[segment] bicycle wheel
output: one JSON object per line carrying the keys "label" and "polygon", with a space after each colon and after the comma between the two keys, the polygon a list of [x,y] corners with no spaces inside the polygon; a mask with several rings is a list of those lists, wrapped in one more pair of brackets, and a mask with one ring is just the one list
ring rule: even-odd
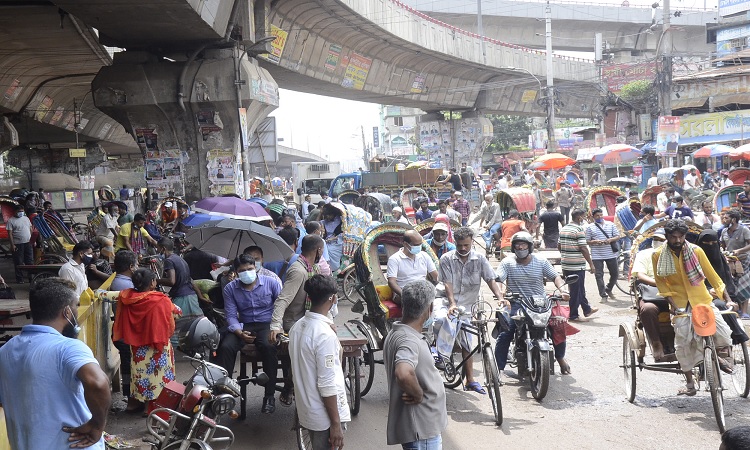
{"label": "bicycle wheel", "polygon": [[[618,290],[627,295],[631,295],[630,288],[630,284],[627,279],[623,280],[618,277],[615,285]],[[617,261],[618,267],[621,271],[625,260],[625,254],[621,252],[620,256],[618,256]]]}
{"label": "bicycle wheel", "polygon": [[541,401],[546,395],[549,384],[550,362],[548,352],[541,352],[539,348],[535,347],[532,351],[531,360],[531,371],[529,376],[532,395],[536,400]]}
{"label": "bicycle wheel", "polygon": [[623,336],[622,357],[622,364],[624,379],[624,387],[627,400],[631,403],[634,401],[636,394],[636,360],[635,351],[631,348],[628,336]]}
{"label": "bicycle wheel", "polygon": [[748,349],[747,342],[743,342],[732,347],[732,357],[734,360],[734,371],[731,377],[734,388],[740,397],[747,398],[750,393],[750,365],[748,365]]}
{"label": "bicycle wheel", "polygon": [[464,373],[463,367],[459,368],[457,367],[462,359],[461,353],[455,353],[455,352],[448,356],[437,354],[433,354],[435,360],[435,364],[443,380],[444,387],[451,389],[455,388],[461,384],[463,379]]}
{"label": "bicycle wheel", "polygon": [[713,345],[709,345],[704,348],[704,365],[707,382],[709,387],[716,420],[719,430],[722,434],[726,428],[724,411],[723,390],[721,380],[721,374],[715,349]]}
{"label": "bicycle wheel", "polygon": [[355,289],[357,282],[356,274],[353,267],[347,271],[343,277],[342,286],[342,290],[346,299],[352,303],[356,303],[359,299],[359,297]]}
{"label": "bicycle wheel", "polygon": [[300,450],[311,450],[313,449],[311,436],[308,430],[300,425],[297,411],[295,408],[294,423],[293,427],[296,435],[298,448]]}
{"label": "bicycle wheel", "polygon": [[500,391],[500,376],[498,368],[494,358],[494,354],[490,345],[485,345],[483,352],[484,376],[486,381],[485,386],[493,407],[493,411],[495,416],[495,422],[498,426],[502,426],[503,418],[502,405]]}
{"label": "bicycle wheel", "polygon": [[350,410],[352,415],[357,415],[359,411],[361,394],[360,387],[360,357],[345,357],[342,362],[346,392]]}

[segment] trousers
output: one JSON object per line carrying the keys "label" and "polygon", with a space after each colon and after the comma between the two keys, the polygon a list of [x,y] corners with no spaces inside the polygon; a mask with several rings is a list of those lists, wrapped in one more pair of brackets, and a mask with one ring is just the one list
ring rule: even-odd
{"label": "trousers", "polygon": [[[616,284],[618,276],[618,271],[617,258],[609,258],[611,259],[599,260],[593,259],[595,271],[595,277],[600,297],[607,297],[607,294],[612,292],[612,289]],[[607,284],[604,283],[604,267],[605,263],[609,272],[610,278]]]}
{"label": "trousers", "polygon": [[[262,359],[263,371],[268,375],[269,381],[264,387],[265,391],[265,396],[274,396],[276,384],[278,368],[278,355],[276,346],[269,342],[270,323],[245,323],[243,329],[245,331],[257,333],[254,343]],[[222,337],[214,362],[225,369],[231,376],[234,370],[237,354],[246,344],[242,339],[233,333],[230,332]]]}

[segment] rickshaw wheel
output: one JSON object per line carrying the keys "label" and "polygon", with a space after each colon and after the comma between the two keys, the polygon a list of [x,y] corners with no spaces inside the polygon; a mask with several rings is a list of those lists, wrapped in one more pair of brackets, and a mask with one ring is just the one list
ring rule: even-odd
{"label": "rickshaw wheel", "polygon": [[68,258],[56,254],[50,253],[42,255],[40,260],[40,264],[57,264],[59,263],[64,264],[68,262]]}
{"label": "rickshaw wheel", "polygon": [[346,357],[342,362],[346,392],[350,410],[353,415],[357,415],[360,409],[360,402],[361,394],[360,385],[361,381],[360,376],[360,357]]}
{"label": "rickshaw wheel", "polygon": [[722,433],[726,430],[726,426],[724,410],[723,391],[721,380],[721,374],[718,363],[716,352],[712,344],[704,348],[704,368],[706,375],[706,379],[710,390],[712,402],[716,420],[720,433]]}
{"label": "rickshaw wheel", "polygon": [[32,277],[31,282],[32,285],[38,281],[47,278],[56,277],[57,275],[56,273],[52,272],[41,272],[36,274]]}
{"label": "rickshaw wheel", "polygon": [[368,393],[372,386],[374,378],[375,365],[374,356],[374,351],[370,343],[368,342],[363,349],[362,365],[364,365],[365,377],[364,387],[360,390],[360,397],[364,396]]}
{"label": "rickshaw wheel", "polygon": [[734,345],[732,349],[732,356],[734,359],[734,372],[731,377],[734,388],[740,397],[747,398],[750,393],[750,366],[748,363],[748,349],[747,342],[742,342],[742,343]]}
{"label": "rickshaw wheel", "polygon": [[635,352],[631,347],[629,338],[626,334],[623,338],[623,359],[622,363],[624,379],[624,387],[627,400],[631,403],[634,401],[636,393],[636,359]]}
{"label": "rickshaw wheel", "polygon": [[297,411],[295,410],[294,423],[293,427],[297,438],[298,450],[313,450],[312,439],[309,430],[308,430],[300,425]]}
{"label": "rickshaw wheel", "polygon": [[356,274],[353,266],[348,270],[347,270],[343,277],[342,290],[346,299],[355,304],[358,299],[357,296],[356,286],[357,282]]}

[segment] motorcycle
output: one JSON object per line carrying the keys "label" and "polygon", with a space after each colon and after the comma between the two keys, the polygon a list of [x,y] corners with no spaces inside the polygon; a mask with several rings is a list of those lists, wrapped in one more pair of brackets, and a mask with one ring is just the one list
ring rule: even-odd
{"label": "motorcycle", "polygon": [[[206,351],[201,351],[195,356],[185,356],[194,366],[195,370],[192,376],[183,384],[172,381],[166,385],[157,399],[150,404],[147,425],[148,436],[144,439],[152,446],[152,450],[208,450],[229,449],[234,441],[234,434],[230,429],[217,423],[225,416],[235,419],[240,415],[235,409],[240,399],[240,383],[249,383],[264,385],[268,380],[268,376],[262,372],[248,378],[235,380],[229,376],[226,370],[219,366],[206,361],[202,355]],[[205,317],[195,320],[185,334],[195,336],[204,343],[198,347],[205,347],[214,351],[218,342],[218,331]],[[181,337],[180,349],[184,350],[183,342],[187,339]],[[212,331],[216,331],[216,340],[213,339]]]}
{"label": "motorcycle", "polygon": [[[505,317],[516,322],[516,330],[509,351],[508,364],[512,367],[517,367],[519,378],[528,374],[532,396],[537,400],[541,401],[546,395],[549,385],[549,376],[554,373],[554,351],[549,326],[553,304],[562,300],[561,295],[551,295],[526,297],[506,291],[505,299],[511,302],[518,302],[520,306],[515,316]],[[578,275],[569,275],[565,281],[565,286],[578,280]]]}

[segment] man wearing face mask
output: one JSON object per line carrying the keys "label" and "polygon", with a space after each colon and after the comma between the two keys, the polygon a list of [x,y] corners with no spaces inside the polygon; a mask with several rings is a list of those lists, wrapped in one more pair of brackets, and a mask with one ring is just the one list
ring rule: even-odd
{"label": "man wearing face mask", "polygon": [[437,269],[430,255],[422,251],[423,239],[419,232],[413,230],[409,230],[404,233],[403,238],[404,243],[403,248],[389,257],[387,267],[387,273],[388,285],[391,289],[393,293],[393,301],[399,305],[401,302],[401,291],[403,286],[412,281],[423,280],[429,276],[429,280],[436,283],[438,279],[438,274]]}
{"label": "man wearing face mask", "polygon": [[[440,281],[444,282],[447,304],[435,305],[435,329],[439,330],[446,316],[457,314],[459,307],[463,307],[465,311],[470,312],[472,306],[478,299],[482,279],[486,283],[495,296],[500,299],[500,304],[507,304],[507,300],[502,300],[499,287],[495,281],[495,273],[485,256],[475,252],[472,248],[474,233],[469,227],[461,227],[454,234],[456,245],[454,250],[448,252],[441,257],[439,267]],[[474,380],[473,373],[473,359],[469,353],[471,349],[471,340],[468,334],[461,332],[457,337],[462,349],[463,358],[468,358],[465,367],[465,390],[470,390],[482,394],[486,393],[479,383]],[[461,315],[459,319],[466,324],[470,322],[471,316]]]}
{"label": "man wearing face mask", "polygon": [[[591,257],[593,261],[595,270],[595,277],[602,302],[606,302],[608,298],[615,299],[612,289],[615,285],[618,278],[618,268],[617,259],[618,253],[612,245],[620,239],[620,233],[612,222],[603,220],[603,213],[601,209],[597,208],[592,211],[594,223],[587,226],[586,231],[586,240],[591,249]],[[609,272],[610,276],[609,282],[605,285],[604,280],[604,269],[605,263]]]}
{"label": "man wearing face mask", "polygon": [[15,267],[16,283],[23,284],[23,273],[18,267],[22,265],[30,265],[34,263],[33,256],[33,250],[31,240],[32,226],[30,220],[26,217],[23,206],[17,205],[15,211],[15,216],[8,219],[6,223],[10,244],[10,248],[13,255],[13,259]]}
{"label": "man wearing face mask", "polygon": [[442,257],[446,253],[456,249],[455,245],[447,240],[449,231],[448,227],[445,223],[437,222],[432,229],[432,238],[427,240],[427,241],[431,248],[438,258]]}
{"label": "man wearing face mask", "polygon": [[81,241],[75,245],[72,251],[72,258],[61,267],[58,274],[62,278],[70,281],[75,284],[75,292],[76,298],[79,298],[82,292],[86,290],[88,286],[88,280],[85,273],[86,269],[93,261],[93,248],[90,242],[86,241]]}
{"label": "man wearing face mask", "polygon": [[[497,269],[497,275],[501,284],[499,298],[503,298],[507,289],[515,294],[519,294],[525,297],[545,296],[545,281],[552,281],[558,289],[563,287],[564,282],[554,269],[548,260],[538,258],[532,254],[533,246],[532,236],[528,232],[522,231],[515,234],[511,239],[511,249],[514,255],[503,259]],[[502,372],[507,364],[508,350],[516,329],[516,322],[511,320],[509,324],[509,330],[499,334],[496,342],[495,353],[498,369]],[[566,340],[554,346],[554,352],[562,374],[571,374],[570,366],[565,360]],[[510,317],[517,315],[520,308],[520,302],[511,302]],[[570,300],[567,292],[562,292],[563,300]]]}
{"label": "man wearing face mask", "polygon": [[432,217],[432,212],[429,208],[429,203],[427,198],[419,198],[419,209],[415,213],[415,219],[417,224]]}
{"label": "man wearing face mask", "polygon": [[157,248],[158,252],[164,256],[163,271],[163,278],[156,280],[159,285],[171,287],[169,295],[173,303],[182,309],[182,315],[177,324],[177,328],[172,338],[172,345],[176,347],[179,343],[178,336],[181,325],[191,323],[194,319],[204,316],[198,301],[198,297],[193,287],[190,274],[190,269],[187,263],[178,255],[174,254],[174,242],[172,238],[164,237],[159,242]]}
{"label": "man wearing face mask", "polygon": [[[32,323],[23,327],[21,332],[0,348],[0,402],[4,408],[10,449],[61,449],[73,446],[104,450],[105,446],[102,436],[111,403],[111,395],[108,378],[87,346],[75,337],[80,330],[76,319],[78,299],[70,282],[59,278],[46,278],[36,282],[28,294]],[[34,388],[19,388],[27,385]]]}
{"label": "man wearing face mask", "polygon": [[261,413],[270,414],[275,411],[275,389],[278,365],[278,357],[274,339],[269,337],[271,320],[275,302],[281,292],[281,283],[276,279],[262,275],[257,275],[256,262],[252,257],[242,254],[234,260],[234,270],[239,277],[226,285],[223,291],[229,333],[223,337],[216,354],[215,363],[225,368],[231,376],[234,370],[237,353],[245,344],[254,343],[262,358],[264,371],[270,379],[265,386],[265,393]]}

